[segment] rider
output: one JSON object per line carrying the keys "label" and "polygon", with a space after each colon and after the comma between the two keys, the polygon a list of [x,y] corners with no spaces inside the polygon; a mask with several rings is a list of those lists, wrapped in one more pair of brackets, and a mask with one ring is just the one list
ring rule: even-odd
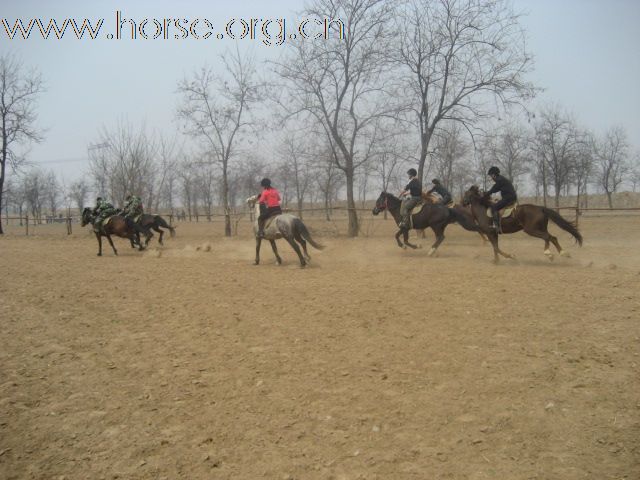
{"label": "rider", "polygon": [[404,190],[399,194],[400,198],[403,198],[400,211],[401,219],[399,226],[401,228],[409,228],[409,217],[411,210],[422,200],[422,185],[417,176],[417,172],[413,167],[407,171],[407,173],[410,179]]}
{"label": "rider", "polygon": [[279,191],[271,186],[271,180],[268,178],[263,178],[260,183],[260,184],[263,189],[261,193],[258,197],[260,212],[258,219],[258,237],[263,238],[264,236],[264,225],[267,219],[271,217],[282,213],[280,203],[281,199]]}
{"label": "rider", "polygon": [[433,179],[431,182],[434,186],[426,192],[429,194],[434,191],[441,196],[441,200],[439,203],[446,205],[452,202],[452,197],[450,193],[441,183],[439,179]]}
{"label": "rider", "polygon": [[108,217],[116,214],[116,210],[114,206],[110,203],[105,200],[101,197],[97,197],[96,202],[96,206],[93,210],[93,214],[96,215],[96,219],[95,224],[96,228],[100,228],[104,220]]}
{"label": "rider", "polygon": [[126,203],[123,208],[122,212],[125,218],[129,218],[133,219],[144,213],[143,212],[143,206],[140,197],[133,195],[128,195],[126,198]]}
{"label": "rider", "polygon": [[501,175],[498,167],[493,166],[489,168],[487,173],[495,183],[491,189],[485,193],[485,197],[487,198],[494,193],[500,192],[501,198],[498,202],[491,204],[492,216],[493,214],[494,227],[498,233],[501,233],[499,210],[516,202],[517,200],[517,195],[512,184],[508,179]]}

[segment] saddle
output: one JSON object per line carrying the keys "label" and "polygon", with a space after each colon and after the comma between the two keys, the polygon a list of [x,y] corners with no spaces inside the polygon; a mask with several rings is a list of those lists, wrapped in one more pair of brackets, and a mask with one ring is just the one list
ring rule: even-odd
{"label": "saddle", "polygon": [[117,215],[118,214],[113,214],[106,217],[106,218],[101,221],[97,222],[95,226],[94,227],[94,231],[99,232],[107,226],[111,220],[113,216]]}
{"label": "saddle", "polygon": [[[516,210],[518,206],[518,204],[519,203],[515,202],[511,204],[498,211],[498,213],[500,218],[507,218],[511,216]],[[486,213],[489,218],[493,218],[492,212],[491,208],[487,208],[487,209]]]}
{"label": "saddle", "polygon": [[427,202],[426,203],[423,197],[423,200],[422,200],[415,205],[409,212],[408,216],[411,229],[415,228],[414,227],[413,222],[413,215],[419,213],[423,207]]}

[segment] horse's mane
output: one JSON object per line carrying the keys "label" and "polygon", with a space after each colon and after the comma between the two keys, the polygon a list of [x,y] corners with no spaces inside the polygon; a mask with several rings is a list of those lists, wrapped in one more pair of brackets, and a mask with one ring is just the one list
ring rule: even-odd
{"label": "horse's mane", "polygon": [[476,185],[472,185],[469,189],[468,191],[472,196],[478,200],[480,204],[486,207],[490,207],[491,203],[491,201],[487,198],[485,198],[485,193]]}

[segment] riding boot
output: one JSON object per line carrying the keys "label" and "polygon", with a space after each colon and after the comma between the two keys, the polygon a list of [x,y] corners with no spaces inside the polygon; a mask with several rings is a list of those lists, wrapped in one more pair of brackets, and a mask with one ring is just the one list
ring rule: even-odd
{"label": "riding boot", "polygon": [[493,217],[494,227],[497,233],[500,234],[502,233],[501,229],[499,212],[494,210],[493,213]]}
{"label": "riding boot", "polygon": [[406,216],[402,216],[399,223],[399,228],[407,228],[408,226],[407,218]]}

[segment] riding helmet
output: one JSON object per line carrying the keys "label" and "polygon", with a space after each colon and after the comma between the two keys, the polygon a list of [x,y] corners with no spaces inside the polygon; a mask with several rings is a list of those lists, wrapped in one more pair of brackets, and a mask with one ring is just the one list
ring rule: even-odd
{"label": "riding helmet", "polygon": [[498,175],[500,174],[500,170],[498,167],[494,166],[492,166],[488,171],[488,173],[487,173],[489,176],[494,175]]}
{"label": "riding helmet", "polygon": [[417,172],[416,169],[412,168],[407,171],[407,174],[414,177],[417,176]]}
{"label": "riding helmet", "polygon": [[96,202],[99,202],[103,200],[102,197],[97,197]]}
{"label": "riding helmet", "polygon": [[260,183],[261,186],[264,187],[271,187],[271,180],[268,178],[263,178]]}
{"label": "riding helmet", "polygon": [[442,183],[438,180],[440,179],[432,179],[431,183],[435,185],[439,185]]}

